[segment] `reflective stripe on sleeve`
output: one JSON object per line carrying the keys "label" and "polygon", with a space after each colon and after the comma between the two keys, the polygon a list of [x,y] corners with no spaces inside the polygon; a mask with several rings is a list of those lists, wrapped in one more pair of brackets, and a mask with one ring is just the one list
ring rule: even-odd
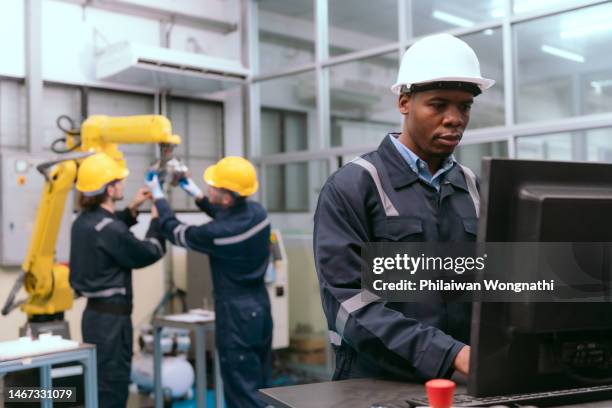
{"label": "reflective stripe on sleeve", "polygon": [[344,332],[348,319],[350,315],[375,301],[379,300],[380,298],[368,291],[362,291],[341,303],[340,307],[338,311],[335,323],[336,330],[340,337],[344,337]]}
{"label": "reflective stripe on sleeve", "polygon": [[158,239],[154,238],[148,238],[147,240],[153,244],[155,245],[161,255],[165,255],[163,254],[165,253],[161,244]]}
{"label": "reflective stripe on sleeve", "polygon": [[95,227],[95,229],[98,233],[108,225],[113,222],[113,219],[109,217],[105,217],[100,221],[98,223]]}
{"label": "reflective stripe on sleeve", "polygon": [[179,224],[174,228],[173,233],[174,238],[176,244],[183,247],[187,247],[185,236],[186,229],[190,227],[189,226],[184,224]]}

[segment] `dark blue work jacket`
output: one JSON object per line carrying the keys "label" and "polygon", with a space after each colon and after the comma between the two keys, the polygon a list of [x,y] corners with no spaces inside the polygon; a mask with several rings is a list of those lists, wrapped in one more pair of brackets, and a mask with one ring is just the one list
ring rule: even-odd
{"label": "dark blue work jacket", "polygon": [[328,179],[321,192],[315,216],[314,237],[314,253],[324,312],[327,318],[330,338],[336,352],[336,366],[335,379],[359,377],[376,377],[406,380],[422,380],[450,375],[456,355],[469,339],[471,309],[469,304],[433,300],[427,303],[368,302],[361,297],[361,249],[364,242],[445,241],[475,241],[477,227],[477,210],[479,203],[476,178],[470,170],[456,163],[444,176],[439,191],[418,177],[399,153],[388,135],[376,150],[359,157],[341,168]]}
{"label": "dark blue work jacket", "polygon": [[159,199],[154,202],[159,212],[163,234],[174,244],[209,255],[214,290],[216,318],[215,323],[216,346],[219,352],[226,403],[228,407],[263,407],[268,405],[259,399],[258,389],[269,387],[269,380],[271,369],[271,349],[273,325],[269,299],[264,279],[270,257],[270,223],[265,210],[260,204],[246,200],[240,201],[232,208],[223,208],[212,204],[205,198],[195,203],[213,219],[208,223],[192,227],[182,223],[175,217],[166,199]]}
{"label": "dark blue work jacket", "polygon": [[144,240],[140,240],[133,235],[129,228],[136,224],[136,220],[131,214],[129,209],[112,213],[99,206],[94,209],[81,211],[71,227],[70,274],[70,284],[77,293],[89,298],[109,298],[121,297],[131,304],[132,299],[132,269],[145,267],[154,263],[165,254],[165,241],[161,233],[159,224],[157,219],[152,219]]}
{"label": "dark blue work jacket", "polygon": [[164,234],[173,244],[204,253],[209,255],[213,279],[215,298],[237,296],[244,294],[252,294],[254,289],[265,290],[264,279],[270,256],[270,222],[263,207],[258,203],[245,200],[234,207],[225,209],[209,203],[207,198],[195,202],[199,207],[213,219],[210,223],[194,226],[181,223],[175,216],[167,201],[163,199],[156,200],[155,204],[159,212],[161,227]]}

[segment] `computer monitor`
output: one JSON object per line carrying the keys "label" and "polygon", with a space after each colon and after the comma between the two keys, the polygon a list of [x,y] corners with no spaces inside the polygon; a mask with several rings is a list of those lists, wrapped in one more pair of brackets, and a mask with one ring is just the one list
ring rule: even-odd
{"label": "computer monitor", "polygon": [[[470,370],[467,393],[477,397],[555,390],[605,384],[612,384],[612,303],[477,303],[473,305]],[[553,162],[485,158],[483,162],[483,174],[481,188],[481,210],[478,237],[478,242],[612,242],[612,165],[596,163]],[[609,285],[612,280],[609,268],[604,268],[602,282]],[[609,262],[603,254],[597,262]]]}

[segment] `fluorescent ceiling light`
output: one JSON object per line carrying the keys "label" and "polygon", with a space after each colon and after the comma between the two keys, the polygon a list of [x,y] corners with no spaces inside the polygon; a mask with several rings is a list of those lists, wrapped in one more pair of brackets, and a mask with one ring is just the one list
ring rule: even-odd
{"label": "fluorescent ceiling light", "polygon": [[438,10],[434,10],[432,13],[432,17],[441,21],[454,25],[462,27],[471,27],[474,25],[473,21],[466,19]]}
{"label": "fluorescent ceiling light", "polygon": [[565,50],[544,44],[541,47],[541,51],[558,57],[577,62],[584,63],[585,59],[582,55]]}
{"label": "fluorescent ceiling light", "polygon": [[504,16],[505,14],[504,10],[502,9],[493,9],[491,12],[491,16],[494,18],[500,18]]}
{"label": "fluorescent ceiling light", "polygon": [[483,32],[483,34],[488,36],[492,36],[494,33],[493,29],[488,28],[490,29],[485,29]]}
{"label": "fluorescent ceiling light", "polygon": [[597,94],[602,94],[602,92],[603,88],[612,86],[612,79],[607,79],[609,80],[601,80],[591,81],[590,84],[595,90],[596,95]]}
{"label": "fluorescent ceiling light", "polygon": [[534,10],[553,7],[563,3],[565,0],[540,0],[536,1],[532,0],[515,0],[513,6],[513,12],[517,14],[529,12]]}
{"label": "fluorescent ceiling light", "polygon": [[[540,0],[536,1],[532,0],[515,0],[513,6],[513,12],[516,14],[525,13],[540,9],[553,7],[563,2],[563,0]],[[491,16],[494,18],[498,18],[503,17],[505,13],[503,8],[496,8],[491,11]]]}
{"label": "fluorescent ceiling light", "polygon": [[598,33],[612,30],[612,22],[602,22],[593,24],[589,24],[585,23],[584,25],[577,27],[564,30],[560,32],[560,37],[564,39],[568,39],[572,38],[581,37]]}

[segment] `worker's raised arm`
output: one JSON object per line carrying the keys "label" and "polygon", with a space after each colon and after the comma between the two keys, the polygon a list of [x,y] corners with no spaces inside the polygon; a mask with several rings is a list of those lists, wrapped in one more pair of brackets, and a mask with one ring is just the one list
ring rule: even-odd
{"label": "worker's raised arm", "polygon": [[190,177],[184,177],[179,180],[179,184],[180,188],[188,194],[194,199],[196,206],[212,218],[216,218],[215,217],[217,213],[220,208],[218,205],[214,205],[210,203],[209,199],[205,196],[203,192],[195,183]]}
{"label": "worker's raised arm", "polygon": [[208,197],[205,196],[200,199],[196,199],[195,203],[198,207],[201,210],[205,213],[212,218],[215,218],[217,214],[221,207],[217,205],[213,204],[211,204],[208,198]]}
{"label": "worker's raised arm", "polygon": [[130,208],[126,207],[125,209],[116,211],[114,213],[118,220],[119,220],[125,224],[128,228],[133,226],[133,225],[137,224],[137,219]]}
{"label": "worker's raised arm", "polygon": [[213,235],[209,230],[209,226],[205,224],[198,226],[193,226],[185,224],[178,220],[165,197],[158,175],[155,171],[149,171],[146,176],[145,182],[150,189],[159,218],[161,233],[175,245],[185,247],[205,253],[211,253],[215,247],[213,239]]}
{"label": "worker's raised arm", "polygon": [[106,253],[110,255],[120,266],[127,269],[142,268],[150,265],[158,261],[165,253],[165,242],[160,230],[158,219],[153,218],[144,240],[141,240],[134,236],[124,223],[114,219],[98,231],[101,235],[98,243]]}
{"label": "worker's raised arm", "polygon": [[155,200],[155,205],[159,214],[160,229],[163,236],[175,245],[195,250],[201,252],[209,254],[215,249],[214,236],[209,230],[208,224],[196,226],[186,224],[177,219],[169,204],[165,198],[159,198]]}
{"label": "worker's raised arm", "polygon": [[[321,191],[314,219],[314,253],[324,312],[326,316],[332,344],[339,345],[344,341],[362,357],[401,377],[411,379],[425,379],[448,376],[451,372],[455,356],[465,345],[435,328],[394,310],[393,303],[378,301],[374,295],[361,289],[362,258],[360,254],[365,243],[373,240],[368,229],[371,224],[366,212],[368,208],[377,203],[362,202],[367,197],[374,197],[374,194],[350,194],[349,189],[356,184],[354,180],[347,183],[332,176]],[[375,188],[372,182],[361,182],[357,185]],[[357,197],[363,198],[356,202]],[[351,174],[351,179],[357,175]]]}

